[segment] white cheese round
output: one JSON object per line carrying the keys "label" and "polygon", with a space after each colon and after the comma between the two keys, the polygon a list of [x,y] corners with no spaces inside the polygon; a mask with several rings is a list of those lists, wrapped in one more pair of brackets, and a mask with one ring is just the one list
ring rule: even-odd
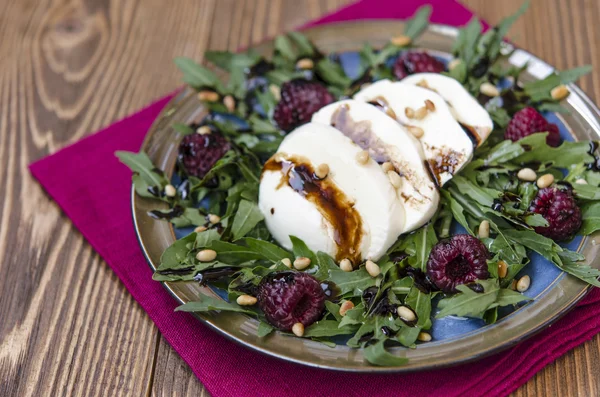
{"label": "white cheese round", "polygon": [[418,85],[433,90],[446,100],[456,119],[462,124],[476,134],[480,145],[484,142],[493,130],[493,122],[489,114],[469,92],[456,79],[437,73],[420,73],[418,74],[410,75],[403,79],[402,82],[414,85]]}
{"label": "white cheese round", "polygon": [[[362,149],[336,129],[330,126],[314,123],[310,123],[298,128],[286,136],[275,156],[291,159],[300,157],[307,160],[315,168],[322,164],[327,164],[330,170],[328,177],[348,199],[354,202],[354,208],[360,216],[362,223],[362,236],[360,246],[360,258],[376,260],[381,257],[403,231],[405,220],[404,209],[387,177],[376,162],[371,160],[363,165],[356,162],[356,156]],[[300,238],[314,251],[323,251],[335,257],[339,248],[335,242],[336,230],[325,218],[319,208],[300,193],[294,190],[286,183],[280,184],[284,176],[282,171],[272,171],[266,169],[263,173],[259,189],[259,207],[264,215],[266,224],[273,237],[285,248],[291,249],[290,234]]]}
{"label": "white cheese round", "polygon": [[403,232],[408,232],[416,229],[431,219],[437,209],[439,202],[439,194],[424,163],[424,154],[419,142],[412,134],[382,111],[373,105],[355,100],[344,100],[326,106],[313,115],[312,121],[327,125],[333,125],[370,153],[372,158],[380,162],[389,161],[394,165],[402,181],[401,186],[396,189],[396,193],[404,208],[406,216]]}
{"label": "white cheese round", "polygon": [[[388,80],[381,80],[359,91],[354,98],[364,102],[369,102],[377,99],[384,100],[394,112],[399,123],[405,126],[415,126],[423,129],[423,136],[419,139],[423,148],[426,159],[440,186],[445,183],[466,164],[471,160],[474,148],[472,141],[454,117],[444,98],[432,91],[418,86],[402,82],[392,82]],[[435,110],[427,112],[426,116],[421,119],[407,116],[411,111],[415,113],[425,106],[427,100],[433,103]]]}

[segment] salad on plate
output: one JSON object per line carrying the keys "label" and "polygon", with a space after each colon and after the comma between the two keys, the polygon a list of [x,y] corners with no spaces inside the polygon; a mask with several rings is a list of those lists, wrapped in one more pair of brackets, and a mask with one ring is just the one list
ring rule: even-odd
{"label": "salad on plate", "polygon": [[299,31],[276,37],[272,57],[266,58],[251,50],[239,53],[208,51],[204,58],[227,73],[227,79],[186,57],[174,60],[209,114],[197,123],[172,125],[173,133],[181,137],[176,167],[171,178],[154,166],[146,153],[117,152],[118,157],[134,171],[133,184],[137,195],[163,203],[147,215],[173,224],[179,238],[163,254],[153,277],[158,281],[196,282],[212,287],[223,299],[203,296],[176,309],[186,312],[233,311],[256,317],[259,336],[266,338],[275,331],[332,345],[340,344],[363,349],[365,358],[374,365],[403,365],[407,359],[387,351],[392,346],[414,347],[432,341],[432,326],[447,316],[475,318],[490,325],[533,299],[525,294],[535,280],[523,273],[534,256],[544,257],[545,264],[598,287],[600,272],[584,263],[585,258],[576,249],[581,238],[600,229],[600,175],[596,141],[576,142],[559,131],[561,103],[570,94],[567,85],[591,70],[586,66],[552,74],[538,81],[524,82],[519,78],[527,67],[505,66],[515,48],[502,40],[511,25],[526,7],[486,32],[476,18],[460,30],[451,55],[416,47],[414,43],[427,26],[431,8],[423,7],[406,25],[405,31],[377,50],[367,43],[357,55],[358,66],[350,72],[341,54],[324,54]]}

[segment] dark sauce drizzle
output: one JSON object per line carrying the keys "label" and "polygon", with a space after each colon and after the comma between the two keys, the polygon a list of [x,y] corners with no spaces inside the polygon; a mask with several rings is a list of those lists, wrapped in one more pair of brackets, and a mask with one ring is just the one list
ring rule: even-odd
{"label": "dark sauce drizzle", "polygon": [[165,212],[158,210],[149,211],[148,214],[151,217],[155,219],[161,219],[170,220],[176,218],[184,214],[184,208],[178,205],[174,207],[169,211]]}
{"label": "dark sauce drizzle", "polygon": [[362,236],[362,219],[350,201],[345,195],[329,178],[319,179],[314,175],[314,171],[308,160],[298,157],[292,157],[286,160],[279,160],[274,157],[265,162],[263,171],[280,171],[284,174],[278,187],[287,185],[313,203],[326,220],[331,224],[334,230],[334,240],[338,248],[336,256],[337,261],[347,258],[356,263],[361,262],[360,247]]}

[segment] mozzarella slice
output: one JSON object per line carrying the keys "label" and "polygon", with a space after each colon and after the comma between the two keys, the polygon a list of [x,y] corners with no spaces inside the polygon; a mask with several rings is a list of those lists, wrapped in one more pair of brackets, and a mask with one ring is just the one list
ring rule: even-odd
{"label": "mozzarella slice", "polygon": [[489,114],[469,92],[455,79],[441,74],[433,73],[422,73],[407,76],[402,82],[430,89],[437,93],[446,100],[456,119],[473,133],[480,145],[484,142],[493,130],[493,122]]}
{"label": "mozzarella slice", "polygon": [[311,196],[293,189],[286,180],[286,175],[291,175],[282,170],[270,169],[269,162],[274,161],[287,161],[304,164],[315,169],[321,164],[327,164],[330,172],[324,181],[335,188],[347,200],[353,204],[348,212],[357,211],[362,228],[357,232],[361,234],[359,246],[355,250],[355,262],[360,259],[379,259],[393,243],[404,229],[404,209],[396,196],[396,192],[378,164],[371,160],[365,165],[358,164],[355,157],[362,149],[333,127],[314,123],[310,123],[298,128],[286,136],[278,151],[264,168],[259,189],[259,208],[264,215],[267,226],[273,236],[283,247],[290,249],[292,245],[289,236],[294,235],[302,240],[314,251],[324,251],[340,260],[340,252],[347,252],[349,247],[342,247],[338,245],[340,233],[349,231],[342,230],[327,219],[327,209],[311,200]]}
{"label": "mozzarella slice", "polygon": [[403,232],[409,232],[423,225],[435,214],[439,201],[439,194],[423,161],[424,155],[420,144],[414,136],[394,120],[373,105],[355,100],[344,100],[329,105],[321,109],[313,115],[312,121],[323,124],[334,126],[363,149],[368,151],[372,159],[379,163],[391,161],[402,180],[402,184],[396,191],[397,197],[403,204],[406,215],[406,219]]}
{"label": "mozzarella slice", "polygon": [[[367,87],[358,92],[354,98],[364,102],[369,102],[373,101],[383,103],[393,111],[398,122],[405,126],[412,126],[421,128],[423,132],[420,140],[430,169],[440,187],[444,184],[465,165],[471,160],[474,148],[471,139],[456,120],[445,100],[435,92],[418,86],[402,82],[392,82],[388,80],[382,80]],[[427,100],[431,101],[436,110],[427,112],[426,116],[420,119],[407,117],[407,113],[415,112],[424,107]]]}

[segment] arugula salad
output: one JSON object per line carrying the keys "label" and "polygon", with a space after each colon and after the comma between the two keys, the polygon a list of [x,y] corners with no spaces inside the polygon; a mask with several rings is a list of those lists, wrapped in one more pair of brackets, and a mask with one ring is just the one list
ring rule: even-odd
{"label": "arugula salad", "polygon": [[536,82],[520,81],[528,65],[505,67],[514,47],[502,41],[511,26],[528,5],[487,32],[476,18],[459,31],[451,56],[445,57],[414,45],[427,27],[431,9],[424,6],[405,25],[405,30],[379,49],[367,44],[360,50],[359,72],[347,73],[339,54],[324,54],[303,34],[295,31],[275,38],[273,55],[267,59],[251,49],[240,53],[208,51],[204,58],[222,71],[218,73],[185,57],[174,60],[186,83],[194,90],[209,115],[197,123],[172,125],[173,132],[181,139],[177,163],[172,178],[155,166],[146,153],[116,152],[120,160],[132,170],[135,194],[156,201],[158,207],[147,215],[191,232],[167,248],[153,277],[158,282],[197,282],[226,292],[228,300],[203,296],[176,309],[185,312],[234,311],[257,318],[260,338],[278,332],[335,346],[341,343],[364,350],[365,360],[374,365],[404,365],[407,359],[387,350],[395,345],[410,348],[432,341],[433,319],[451,316],[478,318],[490,324],[499,320],[499,310],[517,310],[531,299],[523,294],[535,280],[521,273],[535,252],[556,268],[597,287],[600,271],[584,264],[584,256],[559,244],[600,230],[600,176],[596,142],[572,142],[561,139],[558,126],[543,116],[567,111],[560,103],[570,94],[567,85],[592,70],[587,66],[556,73]]}

